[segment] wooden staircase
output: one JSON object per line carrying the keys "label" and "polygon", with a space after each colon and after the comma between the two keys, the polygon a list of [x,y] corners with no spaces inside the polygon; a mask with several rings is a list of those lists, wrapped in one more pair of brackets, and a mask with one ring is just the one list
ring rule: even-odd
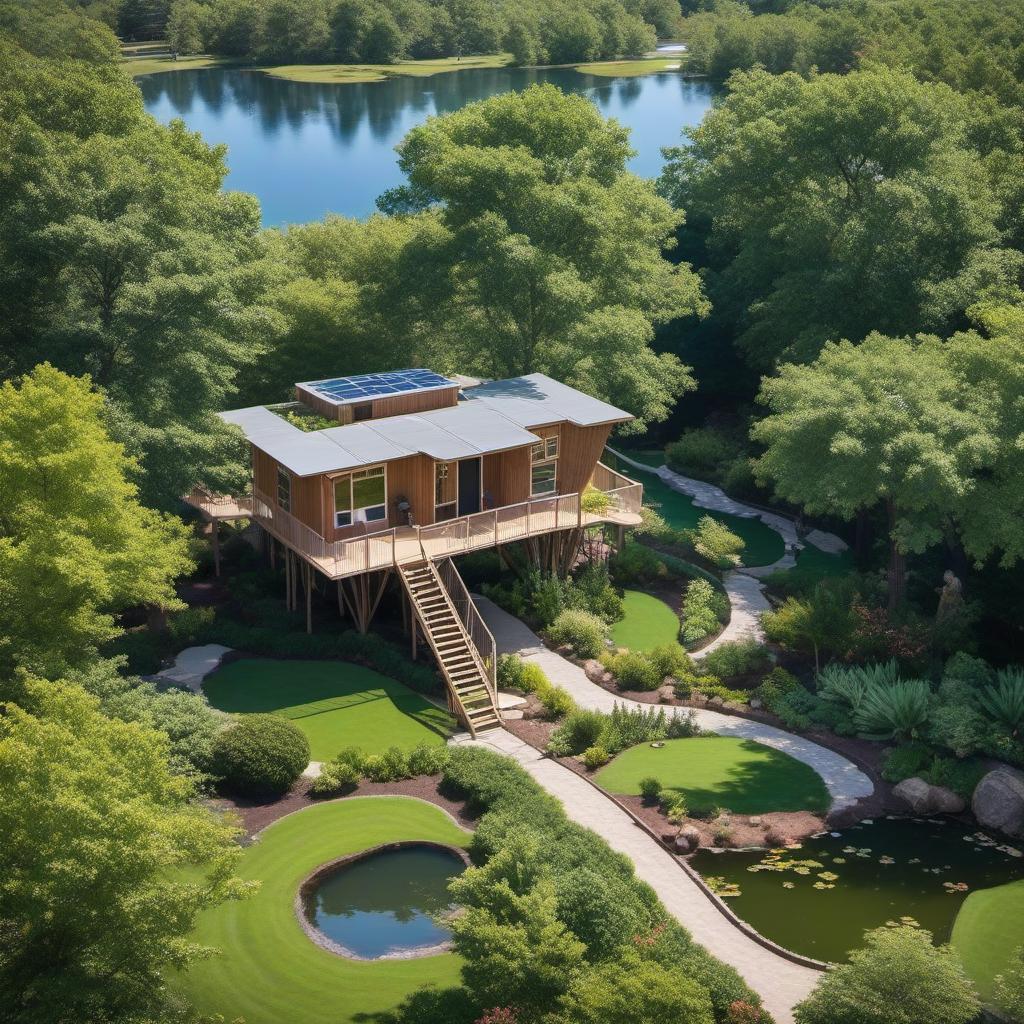
{"label": "wooden staircase", "polygon": [[415,618],[435,656],[447,685],[449,707],[473,736],[483,730],[497,727],[501,724],[489,676],[479,652],[459,616],[449,594],[431,561],[412,563],[399,566],[401,578],[412,604]]}

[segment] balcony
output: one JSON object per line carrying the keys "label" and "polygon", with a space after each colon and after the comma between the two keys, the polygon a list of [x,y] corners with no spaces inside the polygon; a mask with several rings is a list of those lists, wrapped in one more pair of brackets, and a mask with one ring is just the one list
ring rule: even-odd
{"label": "balcony", "polygon": [[307,560],[331,580],[423,560],[435,561],[556,531],[598,525],[606,522],[621,526],[639,525],[643,486],[598,463],[591,485],[606,496],[605,508],[590,513],[583,508],[592,504],[577,493],[539,498],[430,525],[397,527],[360,537],[330,542],[278,506],[270,497],[256,489],[251,497],[232,498],[195,490],[185,500],[212,519],[250,518]]}

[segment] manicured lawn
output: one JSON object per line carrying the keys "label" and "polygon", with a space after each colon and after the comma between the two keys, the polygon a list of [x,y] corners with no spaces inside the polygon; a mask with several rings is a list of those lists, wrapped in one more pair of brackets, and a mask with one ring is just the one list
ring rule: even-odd
{"label": "manicured lawn", "polygon": [[665,789],[676,790],[684,794],[691,812],[704,812],[717,808],[726,808],[738,814],[757,814],[772,811],[802,811],[824,812],[830,804],[827,788],[814,770],[794,758],[756,742],[726,737],[711,736],[666,741],[664,746],[656,749],[645,743],[628,749],[597,773],[596,781],[611,793],[638,796],[640,780],[648,776],[658,777]]}
{"label": "manicured lawn", "polygon": [[507,66],[511,61],[511,54],[495,54],[459,58],[453,57],[434,59],[401,61],[394,64],[366,64],[358,65],[334,64],[312,65],[289,65],[261,68],[265,73],[273,77],[282,78],[292,81],[320,83],[348,83],[381,81],[391,76],[407,76],[422,77],[447,72],[479,68],[493,68]]}
{"label": "manicured lawn", "polygon": [[992,999],[994,977],[1007,968],[1013,951],[1024,944],[1024,879],[1005,885],[973,892],[967,897],[954,923],[951,940],[960,957],[965,969],[985,1000]]}
{"label": "manicured lawn", "polygon": [[303,933],[293,906],[299,885],[317,866],[347,854],[397,840],[424,840],[464,846],[470,837],[438,809],[423,802],[399,796],[336,801],[308,808],[279,820],[263,832],[258,842],[246,849],[238,872],[244,878],[261,880],[261,889],[247,900],[225,904],[201,915],[194,937],[198,942],[218,948],[223,953],[174,978],[172,984],[181,989],[202,1014],[221,1014],[229,1022],[243,1017],[247,1024],[332,1024],[376,1020],[414,990],[425,985],[445,986],[458,982],[459,960],[452,954],[417,959],[362,962],[349,960],[320,949]]}
{"label": "manicured lawn", "polygon": [[671,643],[678,640],[680,622],[675,612],[664,601],[642,592],[627,589],[624,593],[625,617],[613,625],[611,635],[615,644],[637,651],[648,651],[660,645]]}
{"label": "manicured lawn", "polygon": [[681,64],[685,64],[687,55],[683,54],[668,58],[651,58],[631,60],[608,61],[577,65],[576,70],[580,72],[605,77],[632,77],[655,73],[680,70]]}
{"label": "manicured lawn", "polygon": [[332,759],[344,747],[355,744],[367,752],[379,752],[394,744],[405,748],[421,742],[443,744],[456,725],[449,715],[400,683],[364,667],[339,661],[243,659],[229,663],[205,680],[204,691],[213,707],[233,713],[277,713],[294,721],[309,738],[312,760]]}

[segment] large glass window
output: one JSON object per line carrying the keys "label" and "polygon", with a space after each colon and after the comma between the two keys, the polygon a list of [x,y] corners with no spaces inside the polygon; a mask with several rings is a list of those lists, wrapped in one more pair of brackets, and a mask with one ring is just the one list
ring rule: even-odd
{"label": "large glass window", "polygon": [[558,436],[547,437],[531,447],[531,496],[541,496],[554,494],[556,490],[557,462],[559,443]]}
{"label": "large glass window", "polygon": [[335,502],[335,527],[343,527],[362,522],[371,523],[386,520],[386,484],[385,467],[381,466],[336,478],[334,482]]}
{"label": "large glass window", "polygon": [[278,465],[277,470],[277,501],[280,508],[285,511],[290,512],[291,487],[291,476],[289,471]]}

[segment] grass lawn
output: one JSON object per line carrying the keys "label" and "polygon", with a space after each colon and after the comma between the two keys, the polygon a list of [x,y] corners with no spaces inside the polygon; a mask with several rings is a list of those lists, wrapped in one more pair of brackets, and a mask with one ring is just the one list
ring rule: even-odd
{"label": "grass lawn", "polygon": [[606,77],[633,77],[662,72],[679,70],[686,59],[686,55],[682,54],[669,58],[653,58],[599,62],[577,65],[576,70],[582,73]]}
{"label": "grass lawn", "polygon": [[985,1000],[992,999],[994,977],[1008,967],[1013,951],[1024,944],[1024,879],[971,893],[962,906],[954,923],[951,940],[968,974]]}
{"label": "grass lawn", "polygon": [[596,774],[596,781],[610,792],[625,795],[639,795],[639,781],[648,776],[658,777],[665,789],[678,791],[685,796],[691,812],[706,812],[716,808],[727,808],[737,814],[756,814],[774,811],[800,811],[825,812],[830,802],[826,786],[812,768],[779,751],[753,741],[726,737],[711,736],[666,741],[664,747],[656,749],[647,744],[635,746],[620,754]]}
{"label": "grass lawn", "polygon": [[212,706],[233,713],[276,713],[294,721],[309,738],[312,760],[332,759],[344,746],[355,745],[372,754],[393,745],[408,747],[421,742],[443,744],[456,725],[451,716],[399,682],[364,667],[341,661],[245,659],[231,661],[206,679],[203,689]]}
{"label": "grass lawn", "polygon": [[218,948],[223,954],[203,962],[171,980],[205,1015],[221,1014],[229,1022],[243,1017],[247,1024],[340,1024],[377,1019],[415,989],[431,984],[445,986],[458,982],[459,960],[453,955],[378,962],[352,961],[319,948],[303,933],[293,905],[300,882],[321,864],[353,852],[397,840],[425,840],[464,846],[470,837],[437,808],[423,802],[404,797],[377,797],[337,801],[308,808],[280,819],[263,832],[259,841],[246,849],[238,870],[241,877],[261,880],[261,888],[249,899],[216,907],[200,916],[194,937],[200,943]]}
{"label": "grass lawn", "polygon": [[393,64],[373,64],[355,65],[337,64],[315,65],[290,65],[262,68],[264,72],[271,76],[299,82],[329,83],[344,83],[381,81],[395,75],[421,77],[447,72],[479,68],[493,68],[504,67],[511,63],[511,54],[491,55],[403,61]]}
{"label": "grass lawn", "polygon": [[180,56],[176,62],[171,57],[141,57],[124,60],[121,64],[132,78],[150,74],[171,71],[184,71],[215,67],[229,67],[238,65],[237,60],[207,55],[197,55],[195,56]]}
{"label": "grass lawn", "polygon": [[655,647],[677,641],[680,627],[679,618],[669,605],[660,599],[639,591],[625,590],[624,595],[625,617],[613,625],[610,636],[617,645],[637,651],[649,651]]}

